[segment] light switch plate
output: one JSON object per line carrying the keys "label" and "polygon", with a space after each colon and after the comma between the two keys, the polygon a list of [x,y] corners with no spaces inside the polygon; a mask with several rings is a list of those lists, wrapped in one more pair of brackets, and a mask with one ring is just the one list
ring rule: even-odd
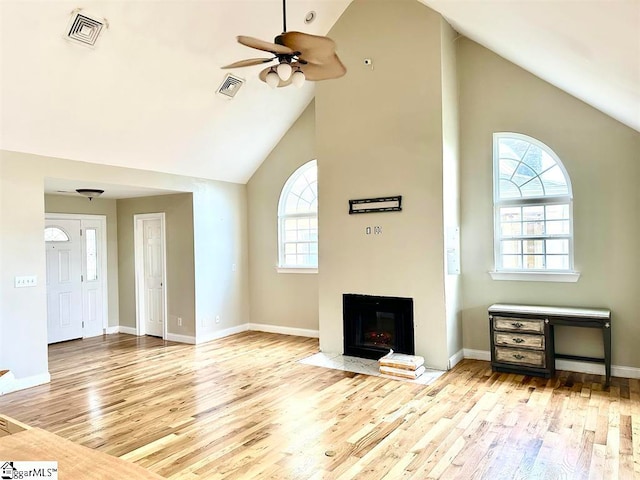
{"label": "light switch plate", "polygon": [[31,275],[27,276],[16,276],[15,279],[15,288],[19,288],[32,287],[37,286],[37,275]]}

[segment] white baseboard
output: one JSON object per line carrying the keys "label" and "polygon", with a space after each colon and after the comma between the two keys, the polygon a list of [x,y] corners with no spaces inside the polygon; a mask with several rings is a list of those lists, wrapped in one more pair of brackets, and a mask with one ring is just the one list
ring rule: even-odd
{"label": "white baseboard", "polygon": [[[588,362],[584,362],[572,360],[556,359],[556,370],[562,370],[580,373],[605,375],[605,368],[603,364]],[[626,378],[640,378],[640,368],[633,367],[612,365],[612,376]],[[464,358],[488,361],[492,359],[489,351],[474,350],[468,349],[464,349]]]}
{"label": "white baseboard", "polygon": [[12,387],[15,380],[15,377],[11,371],[8,372],[1,376],[0,377],[0,395],[13,391]]}
{"label": "white baseboard", "polygon": [[[181,335],[179,334],[167,333],[166,340],[171,341],[182,343],[192,344],[196,344],[196,338],[192,336]],[[113,327],[108,327],[105,331],[106,334],[124,333],[124,334],[137,335],[137,331],[135,327],[117,326],[111,326]]]}
{"label": "white baseboard", "polygon": [[[612,376],[618,377],[629,378],[640,379],[640,368],[633,367],[612,365]],[[602,366],[603,373],[604,375],[604,366]]]}
{"label": "white baseboard", "polygon": [[[604,364],[561,359],[556,359],[556,370],[562,370],[574,372],[601,375],[605,375],[605,368]],[[612,365],[611,368],[611,373],[613,377],[632,378],[636,379],[640,377],[640,368],[633,367]]]}
{"label": "white baseboard", "polygon": [[238,326],[232,327],[226,329],[208,332],[201,334],[196,336],[195,343],[200,344],[208,342],[217,339],[222,338],[239,333],[249,330],[248,324],[243,324]]}
{"label": "white baseboard", "polygon": [[182,343],[191,344],[195,345],[196,343],[196,338],[193,336],[180,335],[180,334],[167,333],[166,338],[167,341],[172,341]]}
{"label": "white baseboard", "polygon": [[461,349],[452,356],[449,358],[447,369],[449,370],[451,369],[461,361],[464,357],[464,351]]}
{"label": "white baseboard", "polygon": [[314,338],[319,338],[319,331],[315,330],[287,327],[272,325],[264,324],[248,323],[249,330],[256,331],[271,333],[275,333],[287,335],[307,337]]}
{"label": "white baseboard", "polygon": [[5,394],[20,390],[29,388],[48,383],[51,381],[49,372],[41,374],[22,378],[14,378],[12,382],[4,387],[0,394]]}
{"label": "white baseboard", "polygon": [[491,360],[491,356],[489,351],[476,350],[470,349],[463,349],[463,357],[465,358],[478,360],[489,361]]}
{"label": "white baseboard", "polygon": [[137,331],[135,327],[119,326],[118,328],[118,332],[121,333],[133,335],[137,335]]}
{"label": "white baseboard", "polygon": [[[165,340],[191,344],[199,344],[250,330],[296,336],[315,338],[319,338],[319,331],[315,330],[287,327],[273,325],[252,323],[248,323],[221,330],[212,331],[197,335],[195,337],[168,333]],[[105,329],[107,334],[121,333],[135,335],[137,334],[135,327],[117,326]]]}

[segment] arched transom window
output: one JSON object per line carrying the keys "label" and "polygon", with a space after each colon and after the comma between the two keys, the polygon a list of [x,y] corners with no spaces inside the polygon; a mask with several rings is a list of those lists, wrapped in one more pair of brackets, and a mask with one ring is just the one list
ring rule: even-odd
{"label": "arched transom window", "polygon": [[513,133],[495,133],[494,138],[494,178],[495,270],[521,272],[569,272],[573,270],[572,193],[570,178],[558,156],[546,145],[529,136]]}
{"label": "arched transom window", "polygon": [[51,226],[44,229],[44,238],[45,242],[69,242],[70,238],[65,231],[58,227]]}
{"label": "arched transom window", "polygon": [[289,178],[283,188],[280,196],[278,208],[279,244],[279,268],[317,269],[318,263],[318,203],[317,180],[317,160],[312,160],[299,167]]}

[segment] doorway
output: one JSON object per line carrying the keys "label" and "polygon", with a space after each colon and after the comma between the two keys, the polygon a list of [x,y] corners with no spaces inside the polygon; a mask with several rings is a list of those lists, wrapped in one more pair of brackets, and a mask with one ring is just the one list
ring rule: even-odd
{"label": "doorway", "polygon": [[136,310],[136,334],[156,336],[162,338],[166,338],[166,292],[165,221],[165,213],[142,214],[134,215],[135,272]]}
{"label": "doorway", "polygon": [[44,236],[46,252],[47,317],[48,326],[47,335],[49,344],[73,339],[97,336],[104,333],[108,316],[107,295],[106,222],[106,217],[101,215],[46,214]]}

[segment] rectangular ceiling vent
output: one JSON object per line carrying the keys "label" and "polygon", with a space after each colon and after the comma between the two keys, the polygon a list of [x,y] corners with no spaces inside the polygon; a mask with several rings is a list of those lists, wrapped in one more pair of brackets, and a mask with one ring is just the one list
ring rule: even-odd
{"label": "rectangular ceiling vent", "polygon": [[66,33],[66,38],[71,41],[89,47],[94,47],[104,29],[108,28],[108,23],[105,19],[88,14],[80,9],[76,9],[72,13]]}
{"label": "rectangular ceiling vent", "polygon": [[224,79],[220,87],[218,88],[217,93],[222,96],[229,99],[233,98],[237,93],[242,85],[244,84],[245,80],[239,77],[235,76],[231,74],[227,74]]}

